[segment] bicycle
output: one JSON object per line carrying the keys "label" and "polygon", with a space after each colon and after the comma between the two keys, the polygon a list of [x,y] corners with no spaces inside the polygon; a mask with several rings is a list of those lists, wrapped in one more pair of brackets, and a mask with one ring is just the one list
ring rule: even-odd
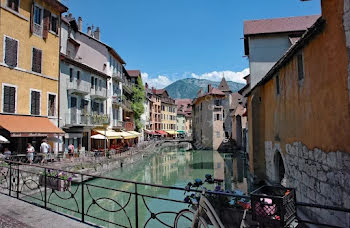
{"label": "bicycle", "polygon": [[[190,207],[192,204],[192,208],[184,209],[179,212],[175,218],[174,225],[175,228],[182,228],[186,227],[195,228],[208,228],[208,223],[206,222],[209,220],[211,225],[216,228],[223,228],[225,227],[210,202],[205,195],[207,189],[203,187],[203,183],[200,179],[196,179],[194,183],[189,182],[185,188],[185,193],[191,191],[191,187],[195,187],[197,191],[200,187],[202,190],[201,194],[198,197],[195,193],[190,196],[186,196],[185,201],[186,203],[190,203]],[[212,178],[210,174],[207,173],[205,182],[210,184],[219,183],[219,181]],[[242,219],[241,227],[246,227],[242,225],[244,222]],[[203,216],[206,214],[207,220]]]}

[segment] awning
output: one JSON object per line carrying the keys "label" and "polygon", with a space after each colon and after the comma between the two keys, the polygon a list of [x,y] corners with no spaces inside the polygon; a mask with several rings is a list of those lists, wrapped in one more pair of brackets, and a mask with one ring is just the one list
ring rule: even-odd
{"label": "awning", "polygon": [[165,131],[161,130],[158,130],[155,132],[161,135],[166,135],[167,133]]}
{"label": "awning", "polygon": [[123,134],[123,138],[126,139],[131,139],[139,137],[138,136],[134,134],[132,134],[129,132],[119,132]]}
{"label": "awning", "polygon": [[11,133],[11,137],[39,137],[64,135],[65,132],[60,129],[53,124],[48,118],[44,117],[21,116],[17,115],[0,115],[0,127],[5,129]]}
{"label": "awning", "polygon": [[165,132],[171,135],[175,135],[178,133],[174,130],[169,130],[165,131]]}
{"label": "awning", "polygon": [[185,132],[186,131],[181,130],[176,131],[180,134],[184,134]]}
{"label": "awning", "polygon": [[10,143],[10,141],[1,135],[0,136],[0,143]]}
{"label": "awning", "polygon": [[111,130],[93,130],[96,132],[102,135],[107,137],[107,139],[122,139],[122,135],[121,133],[123,132],[118,132]]}
{"label": "awning", "polygon": [[92,140],[93,139],[103,140],[107,138],[104,136],[104,135],[99,134],[91,136]]}
{"label": "awning", "polygon": [[128,131],[128,133],[138,136],[138,137],[141,136],[141,133],[134,131]]}

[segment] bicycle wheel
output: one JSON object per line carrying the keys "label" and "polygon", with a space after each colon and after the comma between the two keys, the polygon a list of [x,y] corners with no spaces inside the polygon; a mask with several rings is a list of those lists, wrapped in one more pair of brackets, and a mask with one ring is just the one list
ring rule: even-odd
{"label": "bicycle wheel", "polygon": [[[195,212],[191,210],[187,209],[182,209],[177,215],[175,219],[174,226],[176,228],[192,228],[192,222],[194,218]],[[208,226],[204,219],[201,217],[199,217],[199,222],[197,228],[208,228]]]}

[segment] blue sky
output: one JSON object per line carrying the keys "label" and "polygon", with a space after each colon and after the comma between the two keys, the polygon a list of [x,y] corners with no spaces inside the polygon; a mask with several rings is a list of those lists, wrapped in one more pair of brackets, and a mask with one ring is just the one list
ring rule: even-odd
{"label": "blue sky", "polygon": [[143,73],[143,79],[150,84],[160,88],[165,86],[176,80],[188,77],[193,77],[220,80],[223,74],[229,80],[242,82],[242,77],[249,72],[247,59],[243,57],[243,21],[245,20],[320,14],[320,0],[315,0],[304,2],[296,0],[166,0],[61,0],[69,8],[71,12],[77,19],[80,15],[83,19],[84,32],[92,24],[101,28],[101,40],[114,47],[127,63],[126,69],[140,69]]}

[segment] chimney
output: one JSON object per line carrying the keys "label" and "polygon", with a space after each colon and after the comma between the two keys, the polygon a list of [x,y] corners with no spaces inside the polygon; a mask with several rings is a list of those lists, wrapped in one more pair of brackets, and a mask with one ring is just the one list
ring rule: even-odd
{"label": "chimney", "polygon": [[208,93],[210,93],[212,89],[212,88],[211,84],[208,84]]}
{"label": "chimney", "polygon": [[68,18],[72,18],[72,13],[69,13],[68,16]]}
{"label": "chimney", "polygon": [[83,24],[82,19],[80,16],[78,19],[78,29],[81,33],[83,30]]}
{"label": "chimney", "polygon": [[100,40],[100,29],[101,28],[97,27],[94,33],[94,37],[98,40]]}
{"label": "chimney", "polygon": [[92,27],[88,26],[87,31],[87,35],[91,36],[92,33],[91,28]]}
{"label": "chimney", "polygon": [[92,25],[91,28],[91,32],[90,36],[93,37],[94,35],[94,25]]}

